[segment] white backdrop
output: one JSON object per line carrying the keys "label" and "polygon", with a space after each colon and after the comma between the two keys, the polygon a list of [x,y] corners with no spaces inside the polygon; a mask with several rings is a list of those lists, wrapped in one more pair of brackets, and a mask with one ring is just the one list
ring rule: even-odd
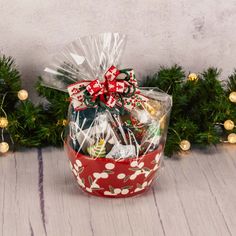
{"label": "white backdrop", "polygon": [[235,31],[236,21],[236,0],[204,0],[200,1],[192,0],[102,0],[50,0],[46,1],[40,0],[0,0],[0,52],[14,57],[23,76],[24,86],[30,90],[44,67],[49,61],[52,55],[58,51],[65,45],[80,36],[110,31],[127,33],[129,40],[126,46],[126,51],[122,61],[125,66],[134,68],[139,78],[157,71],[160,65],[170,65],[177,63],[184,66],[187,71],[197,72],[212,65],[220,67],[224,70],[223,77],[232,72],[236,64],[236,35]]}

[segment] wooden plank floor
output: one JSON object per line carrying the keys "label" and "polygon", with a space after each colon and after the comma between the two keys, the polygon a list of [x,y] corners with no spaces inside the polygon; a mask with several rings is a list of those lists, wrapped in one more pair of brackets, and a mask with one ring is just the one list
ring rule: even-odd
{"label": "wooden plank floor", "polygon": [[165,167],[161,177],[148,193],[135,197],[124,199],[107,199],[90,196],[80,191],[70,171],[67,160],[63,150],[50,148],[13,153],[0,158],[0,235],[5,236],[20,235],[24,236],[29,235],[67,236],[71,235],[82,236],[92,235],[111,236],[115,235],[119,236],[132,235],[148,236],[153,235],[157,236],[166,235],[210,235],[236,235],[236,146],[225,145],[210,148],[205,152],[198,150],[193,151],[188,155],[184,155],[180,158],[165,159]]}

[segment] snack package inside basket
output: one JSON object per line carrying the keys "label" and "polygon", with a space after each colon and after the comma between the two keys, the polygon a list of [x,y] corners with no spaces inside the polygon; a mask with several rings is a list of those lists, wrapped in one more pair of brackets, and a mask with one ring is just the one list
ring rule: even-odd
{"label": "snack package inside basket", "polygon": [[65,141],[76,153],[84,155],[90,158],[107,158],[119,161],[127,159],[139,158],[158,149],[163,149],[165,142],[169,115],[172,101],[170,96],[163,92],[157,89],[147,88],[139,88],[134,70],[121,68],[119,64],[126,40],[125,35],[114,33],[106,33],[95,36],[91,36],[80,38],[69,46],[61,53],[55,57],[53,63],[45,69],[44,82],[45,86],[52,87],[69,93],[71,101],[68,114],[68,130]]}

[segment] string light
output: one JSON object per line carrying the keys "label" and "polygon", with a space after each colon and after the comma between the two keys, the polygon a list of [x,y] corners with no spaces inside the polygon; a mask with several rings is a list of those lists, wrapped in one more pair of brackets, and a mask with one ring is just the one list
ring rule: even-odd
{"label": "string light", "polygon": [[[0,105],[0,111],[5,115],[2,117],[0,117],[0,124],[1,132],[0,149],[0,153],[4,153],[8,152],[9,148],[9,144],[4,140],[4,129],[6,129],[9,123],[7,117],[7,115],[4,109],[3,110],[3,105],[7,94],[9,93],[7,91],[3,96],[2,101]],[[23,89],[18,91],[17,95],[19,99],[19,100],[23,101],[27,99],[28,97],[28,92],[25,90]],[[14,144],[13,140],[10,134],[10,139],[12,143],[13,144]],[[64,125],[64,122],[63,123]]]}
{"label": "string light", "polygon": [[229,143],[234,144],[236,143],[236,134],[234,133],[232,133],[228,135],[228,139],[227,137]]}
{"label": "string light", "polygon": [[180,145],[180,148],[184,151],[188,151],[191,147],[191,145],[189,141],[187,140],[182,140],[179,145]]}
{"label": "string light", "polygon": [[236,92],[234,91],[232,92],[231,92],[229,96],[229,100],[234,103],[236,103]]}
{"label": "string light", "polygon": [[190,73],[188,76],[188,80],[191,81],[197,81],[198,79],[198,78],[197,74],[193,73]]}
{"label": "string light", "polygon": [[[4,128],[5,130],[9,123],[7,117],[7,115],[4,109],[3,110],[3,106],[6,96],[9,93],[5,93],[3,96],[2,101],[0,105],[0,113],[1,111],[4,115],[4,117],[0,117],[0,121],[1,135],[0,149],[0,153],[4,154],[8,152],[9,148],[9,144],[4,140]],[[10,138],[12,141],[13,144],[13,141],[10,135]]]}
{"label": "string light", "polygon": [[6,117],[0,117],[0,128],[6,128],[8,125],[8,121]]}
{"label": "string light", "polygon": [[176,130],[172,128],[170,128],[176,135],[178,137],[179,141],[180,141],[179,146],[183,151],[188,151],[191,147],[191,143],[187,140],[181,140],[180,136]]}
{"label": "string light", "polygon": [[19,99],[19,100],[23,101],[27,99],[28,97],[28,92],[26,90],[22,89],[23,90],[19,90],[17,94],[17,95]]}
{"label": "string light", "polygon": [[58,126],[66,126],[68,123],[69,122],[65,119],[60,119],[62,120],[58,120],[56,124]]}
{"label": "string light", "polygon": [[224,123],[224,128],[227,130],[233,130],[235,126],[233,121],[231,120],[226,120]]}
{"label": "string light", "polygon": [[4,154],[8,152],[9,148],[9,144],[8,143],[3,141],[4,142],[0,142],[0,153]]}

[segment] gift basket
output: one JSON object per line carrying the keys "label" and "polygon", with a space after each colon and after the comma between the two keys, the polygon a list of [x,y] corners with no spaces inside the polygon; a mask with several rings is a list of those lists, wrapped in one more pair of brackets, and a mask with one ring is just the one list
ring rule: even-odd
{"label": "gift basket", "polygon": [[107,33],[98,35],[79,38],[55,57],[53,63],[45,69],[44,85],[70,93],[70,106],[68,112],[68,126],[65,133],[64,145],[68,156],[71,169],[79,185],[84,191],[94,195],[108,197],[128,197],[144,192],[158,176],[162,165],[163,151],[166,139],[168,120],[172,104],[171,96],[155,88],[139,88],[134,71],[130,69],[120,69],[119,64],[126,40],[126,36],[116,33]]}

